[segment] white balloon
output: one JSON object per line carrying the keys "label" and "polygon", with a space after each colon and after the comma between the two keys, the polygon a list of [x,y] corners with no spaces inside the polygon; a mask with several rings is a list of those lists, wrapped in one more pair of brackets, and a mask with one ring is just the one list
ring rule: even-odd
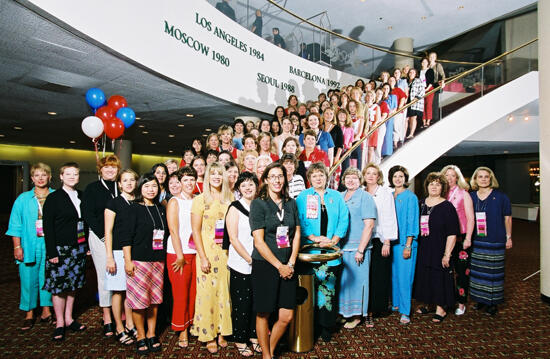
{"label": "white balloon", "polygon": [[102,134],[104,130],[104,126],[102,120],[99,118],[95,116],[87,116],[82,122],[81,126],[83,133],[92,139],[94,139],[98,137]]}

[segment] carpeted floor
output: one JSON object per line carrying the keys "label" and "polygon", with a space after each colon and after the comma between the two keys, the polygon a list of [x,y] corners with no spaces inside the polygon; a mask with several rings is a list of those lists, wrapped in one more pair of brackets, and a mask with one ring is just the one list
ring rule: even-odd
{"label": "carpeted floor", "polygon": [[[514,220],[514,248],[507,252],[505,297],[507,301],[494,318],[472,310],[470,304],[465,315],[459,318],[451,314],[442,324],[431,323],[430,317],[413,316],[411,325],[403,326],[398,324],[398,314],[377,321],[375,328],[369,329],[361,325],[353,330],[339,329],[330,343],[317,343],[312,352],[305,354],[281,353],[280,358],[550,358],[550,307],[540,301],[539,282],[540,276],[536,275],[527,281],[521,280],[539,269],[539,235],[538,224]],[[19,330],[24,315],[18,310],[19,294],[18,274],[12,259],[11,239],[4,236],[0,243],[0,297],[4,305],[0,307],[0,358],[136,358],[134,346],[123,347],[114,341],[102,337],[100,311],[95,303],[94,274],[90,261],[88,273],[89,283],[77,296],[77,309],[80,321],[89,327],[84,333],[69,333],[63,343],[57,344],[50,340],[53,327],[39,323],[29,332],[24,333]],[[235,358],[240,356],[232,344],[215,355],[211,355],[196,340],[191,340],[190,347],[185,350],[176,348],[176,338],[172,330],[164,330],[161,337],[163,351],[154,355],[149,353],[149,358]],[[0,233],[5,233],[5,224],[2,224]]]}

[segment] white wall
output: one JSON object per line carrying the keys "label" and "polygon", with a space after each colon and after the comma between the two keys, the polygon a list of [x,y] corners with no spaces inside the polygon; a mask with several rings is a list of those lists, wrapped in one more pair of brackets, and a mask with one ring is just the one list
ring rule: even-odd
{"label": "white wall", "polygon": [[[183,84],[219,98],[260,111],[272,113],[277,104],[285,104],[290,93],[295,93],[301,100],[317,98],[318,93],[355,82],[356,77],[308,61],[279,48],[257,36],[231,20],[204,0],[189,0],[181,1],[159,0],[154,2],[129,0],[97,0],[93,1],[47,0],[29,0],[23,3],[53,20],[59,19],[69,30],[79,32],[109,49],[156,72]],[[227,35],[225,40],[218,36],[222,31]]]}

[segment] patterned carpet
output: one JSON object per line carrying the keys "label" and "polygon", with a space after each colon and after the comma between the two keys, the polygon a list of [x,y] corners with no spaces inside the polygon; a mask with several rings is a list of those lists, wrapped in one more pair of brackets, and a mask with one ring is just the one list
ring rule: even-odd
{"label": "patterned carpet", "polygon": [[[352,330],[339,329],[330,343],[317,343],[312,352],[305,354],[294,354],[284,350],[279,358],[550,358],[550,324],[550,307],[540,302],[539,283],[540,276],[536,275],[527,281],[521,280],[539,269],[539,232],[537,224],[514,220],[514,248],[507,253],[505,297],[507,301],[494,318],[472,310],[470,304],[465,315],[461,317],[451,315],[441,324],[431,323],[430,317],[413,316],[411,325],[403,326],[398,324],[398,314],[376,321],[376,328],[368,329],[362,325]],[[94,273],[90,262],[88,273],[88,285],[77,295],[77,309],[80,321],[88,326],[88,330],[82,333],[69,333],[63,343],[55,344],[49,339],[54,328],[38,322],[30,332],[24,333],[18,330],[24,315],[18,310],[19,292],[18,276],[11,256],[12,250],[11,239],[4,237],[0,244],[0,284],[0,295],[5,305],[0,306],[0,318],[3,324],[0,328],[0,358],[135,358],[134,346],[123,347],[114,341],[102,337],[100,311],[95,304]],[[149,358],[234,358],[239,356],[232,344],[215,355],[211,355],[193,339],[188,350],[177,349],[175,334],[170,330],[164,330],[161,337],[163,351],[154,355],[149,353]],[[0,229],[5,234],[5,223]]]}

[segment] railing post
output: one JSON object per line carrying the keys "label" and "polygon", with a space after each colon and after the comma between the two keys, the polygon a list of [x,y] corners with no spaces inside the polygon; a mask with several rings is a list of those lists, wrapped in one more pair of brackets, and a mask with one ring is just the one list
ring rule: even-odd
{"label": "railing post", "polygon": [[484,65],[481,69],[481,96],[483,96],[483,90],[485,87],[485,67]]}

